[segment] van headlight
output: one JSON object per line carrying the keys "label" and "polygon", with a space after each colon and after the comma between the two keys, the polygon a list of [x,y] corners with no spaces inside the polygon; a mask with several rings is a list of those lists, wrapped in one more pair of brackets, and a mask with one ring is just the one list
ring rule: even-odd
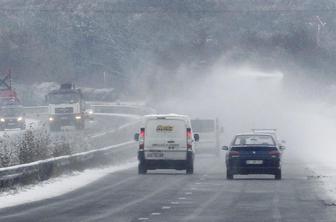
{"label": "van headlight", "polygon": [[4,118],[0,118],[0,122],[5,122],[5,119]]}
{"label": "van headlight", "polygon": [[49,117],[49,121],[51,122],[55,119],[53,117]]}
{"label": "van headlight", "polygon": [[83,117],[80,116],[75,116],[75,119],[79,120]]}
{"label": "van headlight", "polygon": [[22,121],[23,119],[23,117],[19,117],[18,116],[17,121]]}

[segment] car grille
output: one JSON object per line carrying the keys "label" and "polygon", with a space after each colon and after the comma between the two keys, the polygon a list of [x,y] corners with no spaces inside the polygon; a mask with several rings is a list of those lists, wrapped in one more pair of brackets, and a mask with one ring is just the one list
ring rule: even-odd
{"label": "car grille", "polygon": [[65,107],[63,108],[55,108],[55,113],[59,114],[68,113],[73,113],[73,107]]}

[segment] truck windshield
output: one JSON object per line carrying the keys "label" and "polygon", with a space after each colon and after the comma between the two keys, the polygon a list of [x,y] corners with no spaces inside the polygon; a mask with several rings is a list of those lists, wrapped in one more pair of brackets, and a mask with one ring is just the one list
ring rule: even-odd
{"label": "truck windshield", "polygon": [[79,94],[73,93],[58,93],[56,94],[50,94],[49,97],[49,104],[54,104],[73,103],[77,103],[80,99],[80,98]]}

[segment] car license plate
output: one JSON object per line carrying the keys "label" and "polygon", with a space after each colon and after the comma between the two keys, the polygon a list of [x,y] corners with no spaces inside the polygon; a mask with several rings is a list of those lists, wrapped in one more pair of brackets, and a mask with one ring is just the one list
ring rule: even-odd
{"label": "car license plate", "polygon": [[164,157],[164,153],[162,152],[149,152],[148,154],[147,152],[147,157],[150,158],[163,158]]}
{"label": "car license plate", "polygon": [[254,164],[258,165],[259,164],[263,164],[263,160],[248,160],[247,159],[246,164]]}

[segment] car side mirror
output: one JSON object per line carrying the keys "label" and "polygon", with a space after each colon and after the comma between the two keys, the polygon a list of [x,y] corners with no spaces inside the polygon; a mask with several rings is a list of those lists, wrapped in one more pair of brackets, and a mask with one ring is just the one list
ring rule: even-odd
{"label": "car side mirror", "polygon": [[279,146],[280,151],[284,151],[286,148],[286,147],[281,145],[280,148]]}
{"label": "car side mirror", "polygon": [[222,146],[222,150],[227,151],[229,150],[229,147],[227,146]]}
{"label": "car side mirror", "polygon": [[200,134],[194,134],[194,139],[197,143],[198,142],[200,138],[199,135]]}
{"label": "car side mirror", "polygon": [[139,141],[139,133],[135,133],[134,135],[134,139],[135,141]]}

